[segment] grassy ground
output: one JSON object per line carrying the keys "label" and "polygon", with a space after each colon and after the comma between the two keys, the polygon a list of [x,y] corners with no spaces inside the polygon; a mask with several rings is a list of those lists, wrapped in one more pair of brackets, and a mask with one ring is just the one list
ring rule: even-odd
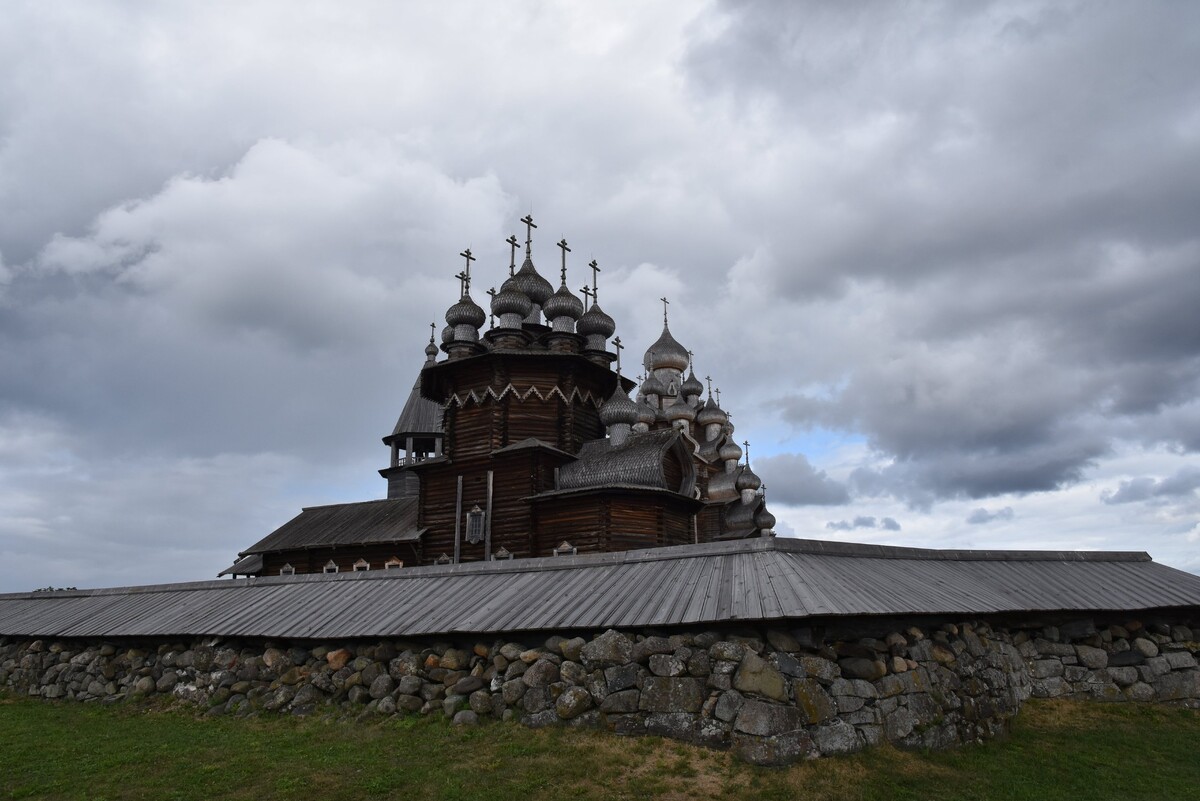
{"label": "grassy ground", "polygon": [[753,768],[718,753],[655,738],[623,738],[586,731],[533,730],[497,723],[460,731],[441,721],[411,718],[368,724],[268,717],[253,720],[201,719],[180,711],[47,702],[0,696],[0,799],[321,799],[401,798],[408,799],[604,799],[623,798],[888,799],[1089,799],[1200,799],[1200,711],[1064,702],[1029,703],[1007,740],[945,753],[908,753],[885,748],[847,758],[825,759],[781,769]]}

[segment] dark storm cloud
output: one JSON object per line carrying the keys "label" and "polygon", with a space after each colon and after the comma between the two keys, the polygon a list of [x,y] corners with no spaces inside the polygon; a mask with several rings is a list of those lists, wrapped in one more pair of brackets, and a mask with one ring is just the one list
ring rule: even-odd
{"label": "dark storm cloud", "polygon": [[803,454],[781,454],[757,459],[754,467],[769,488],[771,499],[794,505],[841,505],[849,502],[849,495],[845,486],[829,477],[824,470],[816,470]]}
{"label": "dark storm cloud", "polygon": [[999,520],[1011,520],[1015,516],[1012,507],[1005,507],[992,511],[981,507],[974,510],[968,515],[965,522],[971,525],[981,525],[993,522]]}
{"label": "dark storm cloud", "polygon": [[1200,486],[1200,468],[1187,468],[1179,471],[1173,475],[1160,480],[1149,477],[1140,477],[1126,481],[1121,481],[1117,491],[1103,493],[1101,497],[1104,503],[1112,505],[1151,501],[1164,502],[1189,497],[1195,497],[1196,491]]}

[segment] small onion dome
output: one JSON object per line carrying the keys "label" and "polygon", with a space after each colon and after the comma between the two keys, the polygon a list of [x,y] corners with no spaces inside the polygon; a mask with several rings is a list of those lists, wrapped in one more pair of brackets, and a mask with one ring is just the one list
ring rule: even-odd
{"label": "small onion dome", "polygon": [[652,427],[657,420],[656,410],[648,405],[644,404],[637,404],[637,422],[646,424],[648,427]]}
{"label": "small onion dome", "polygon": [[757,491],[762,485],[761,479],[746,465],[738,475],[735,486],[739,492],[747,490]]}
{"label": "small onion dome", "polygon": [[606,339],[615,332],[615,321],[600,308],[598,304],[594,304],[580,317],[576,326],[576,332],[586,336],[599,335]]}
{"label": "small onion dome", "polygon": [[464,294],[458,303],[451,306],[447,311],[445,317],[447,324],[451,326],[468,325],[477,329],[481,327],[486,319],[486,315],[481,307],[472,300],[468,294]]}
{"label": "small onion dome", "polygon": [[547,319],[552,321],[566,316],[577,321],[584,315],[583,302],[563,283],[559,288],[545,303],[543,310]]}
{"label": "small onion dome", "polygon": [[740,460],[743,455],[742,448],[733,441],[729,441],[720,448],[719,456],[722,461],[729,461]]}
{"label": "small onion dome", "polygon": [[[728,420],[727,415],[717,405],[711,396],[710,396],[698,413],[696,419],[696,423],[701,426],[706,426],[714,424],[724,425]],[[738,447],[738,454],[736,458],[741,458],[741,451]]]}
{"label": "small onion dome", "polygon": [[649,395],[664,396],[667,390],[661,381],[652,372],[645,380],[641,386],[641,390],[644,395]]}
{"label": "small onion dome", "polygon": [[612,395],[603,405],[599,411],[599,416],[602,424],[608,427],[618,424],[634,425],[639,419],[639,411],[636,405],[621,388],[619,384]]}
{"label": "small onion dome", "polygon": [[767,510],[764,504],[756,514],[754,518],[754,523],[757,528],[764,530],[770,530],[774,528],[777,522],[775,516]]}
{"label": "small onion dome", "polygon": [[454,326],[448,325],[443,330],[441,334],[441,339],[444,344],[448,344],[454,340]]}
{"label": "small onion dome", "polygon": [[544,305],[555,291],[549,282],[537,272],[530,257],[526,256],[521,268],[509,281],[513,282],[516,289],[524,294],[534,303],[540,306]]}
{"label": "small onion dome", "polygon": [[529,315],[532,310],[532,301],[523,293],[519,291],[507,281],[500,292],[494,296],[491,302],[491,308],[492,314],[498,317],[508,314],[516,314],[523,318]]}
{"label": "small onion dome", "polygon": [[693,370],[689,370],[689,374],[681,386],[681,393],[686,397],[694,397],[702,395],[704,391],[704,387],[696,377]]}
{"label": "small onion dome", "polygon": [[688,368],[690,359],[687,350],[671,334],[668,327],[664,325],[663,332],[655,343],[648,349],[644,361],[646,367],[650,370],[656,370],[664,368],[671,368],[681,372]]}
{"label": "small onion dome", "polygon": [[682,420],[692,421],[695,417],[696,413],[694,409],[682,401],[666,406],[662,411],[665,419],[672,422]]}
{"label": "small onion dome", "polygon": [[427,345],[424,352],[425,352],[428,361],[432,361],[436,360],[439,351],[437,347],[432,340]]}

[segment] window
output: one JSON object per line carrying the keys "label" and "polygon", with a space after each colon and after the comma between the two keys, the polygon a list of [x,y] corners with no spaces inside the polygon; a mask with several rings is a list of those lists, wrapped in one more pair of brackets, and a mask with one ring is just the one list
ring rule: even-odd
{"label": "window", "polygon": [[435,560],[435,564],[440,565],[445,565],[451,563],[451,558],[444,552]]}
{"label": "window", "polygon": [[386,561],[384,566],[385,570],[398,569],[403,568],[404,562],[396,557],[392,557]]}
{"label": "window", "polygon": [[279,575],[284,576],[290,576],[295,574],[295,569],[290,563],[286,563],[285,565],[281,567]]}
{"label": "window", "polygon": [[336,563],[332,559],[324,565],[323,572],[328,574],[333,573],[338,573],[339,569]]}
{"label": "window", "polygon": [[567,541],[564,541],[556,548],[552,552],[554,556],[569,555],[577,555],[577,548],[573,546]]}
{"label": "window", "polygon": [[370,563],[365,560],[361,558],[355,562],[353,566],[353,572],[364,572],[370,570]]}
{"label": "window", "polygon": [[492,555],[492,560],[513,560],[513,554],[503,547],[502,547]]}
{"label": "window", "polygon": [[484,527],[484,512],[477,504],[467,513],[466,526],[466,539],[469,543],[477,545],[483,542],[485,538]]}

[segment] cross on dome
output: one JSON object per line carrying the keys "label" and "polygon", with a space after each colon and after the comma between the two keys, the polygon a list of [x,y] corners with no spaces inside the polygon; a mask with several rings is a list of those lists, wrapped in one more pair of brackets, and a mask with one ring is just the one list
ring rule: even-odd
{"label": "cross on dome", "polygon": [[514,275],[515,271],[515,256],[519,243],[514,233],[505,242],[510,245],[510,276]]}
{"label": "cross on dome", "polygon": [[621,374],[621,352],[624,348],[619,336],[613,340],[613,345],[617,352],[617,367],[616,371],[619,377]]}
{"label": "cross on dome", "polygon": [[584,295],[585,299],[585,312],[588,305],[588,300],[594,298],[594,291],[585,284],[580,291]]}
{"label": "cross on dome", "polygon": [[466,290],[469,291],[470,285],[470,274],[471,262],[477,259],[472,254],[470,248],[468,248],[458,255],[465,258],[466,262],[465,275],[466,279]]}
{"label": "cross on dome", "polygon": [[[494,302],[497,292],[496,287],[492,287],[487,290],[487,293]],[[489,311],[489,326],[494,328],[494,313]]]}
{"label": "cross on dome", "polygon": [[460,281],[460,295],[466,295],[469,290],[469,276],[464,272],[460,271],[455,277]]}
{"label": "cross on dome", "polygon": [[596,260],[594,258],[588,265],[591,269],[593,273],[592,294],[593,302],[598,298],[598,291],[597,280],[598,274],[601,270]]}
{"label": "cross on dome", "polygon": [[668,322],[668,310],[669,300],[665,296],[659,299],[664,305],[664,326],[666,326]]}
{"label": "cross on dome", "polygon": [[430,339],[430,343],[434,343],[435,339],[436,325],[435,321],[430,323],[431,332]]}
{"label": "cross on dome", "polygon": [[527,226],[526,249],[526,255],[529,256],[531,252],[532,230],[538,226],[534,223],[531,213],[527,215],[519,221]]}
{"label": "cross on dome", "polygon": [[565,285],[566,273],[566,254],[571,251],[564,236],[557,245],[562,251],[561,279],[563,284]]}

